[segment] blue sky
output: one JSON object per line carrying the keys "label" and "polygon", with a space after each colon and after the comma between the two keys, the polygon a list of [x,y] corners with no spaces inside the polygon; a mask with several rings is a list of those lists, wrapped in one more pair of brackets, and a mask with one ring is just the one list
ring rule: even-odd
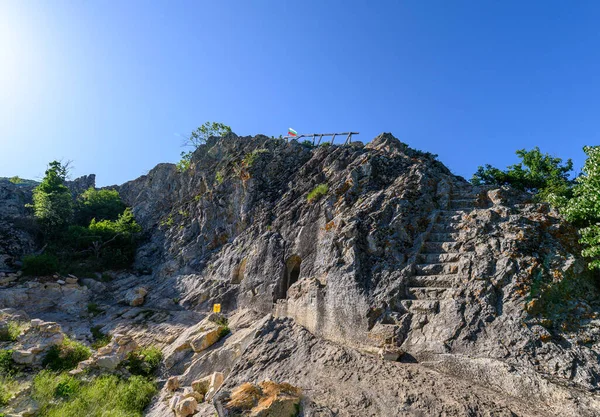
{"label": "blue sky", "polygon": [[158,163],[178,161],[182,136],[207,120],[228,123],[238,135],[284,135],[288,126],[302,132],[359,130],[359,140],[368,141],[381,132],[390,132],[410,146],[435,153],[454,172],[469,178],[478,166],[487,162],[500,167],[516,162],[515,149],[536,147],[562,158],[573,158],[578,169],[583,165],[583,145],[600,143],[600,3],[593,1],[327,1],[62,1],[0,1],[0,176],[40,177],[50,159],[74,160],[74,176],[96,172],[99,185],[119,184],[143,174]]}

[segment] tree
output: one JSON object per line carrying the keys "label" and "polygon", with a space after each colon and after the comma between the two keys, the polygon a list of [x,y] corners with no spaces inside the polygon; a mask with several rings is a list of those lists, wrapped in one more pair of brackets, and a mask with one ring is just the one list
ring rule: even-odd
{"label": "tree", "polygon": [[80,195],[76,202],[75,209],[75,219],[77,224],[84,226],[88,226],[91,220],[95,219],[99,221],[104,220],[117,220],[118,216],[123,213],[126,207],[122,201],[117,190],[105,189],[99,190],[91,187]]}
{"label": "tree", "polygon": [[33,191],[33,204],[34,214],[37,220],[46,234],[61,230],[66,226],[72,217],[73,213],[73,202],[70,190],[64,184],[68,170],[68,165],[64,165],[57,161],[52,161],[45,173],[45,176],[41,182]]}
{"label": "tree", "polygon": [[568,201],[563,211],[566,218],[581,228],[580,231],[581,236],[580,241],[585,247],[581,255],[591,258],[590,268],[600,268],[600,146],[587,146],[583,148],[587,156],[581,175],[575,180],[576,184],[573,189],[573,198]]}
{"label": "tree", "polygon": [[18,176],[14,176],[9,179],[10,182],[16,185],[23,183],[23,180]]}
{"label": "tree", "polygon": [[188,169],[191,163],[191,158],[194,151],[200,146],[206,143],[207,140],[211,137],[222,137],[232,132],[231,128],[223,123],[213,122],[206,122],[191,133],[189,137],[185,139],[183,146],[189,146],[193,147],[193,150],[181,153],[182,160],[178,164],[179,171],[184,171]]}
{"label": "tree", "polygon": [[532,193],[538,201],[547,201],[557,205],[564,205],[572,193],[573,180],[568,179],[574,165],[569,158],[564,165],[561,158],[552,157],[548,154],[542,154],[540,148],[536,147],[530,151],[523,149],[516,151],[517,156],[521,159],[520,163],[507,167],[507,170],[503,171],[488,164],[484,166],[479,166],[471,181],[475,185],[493,185],[498,186],[509,185],[520,190]]}

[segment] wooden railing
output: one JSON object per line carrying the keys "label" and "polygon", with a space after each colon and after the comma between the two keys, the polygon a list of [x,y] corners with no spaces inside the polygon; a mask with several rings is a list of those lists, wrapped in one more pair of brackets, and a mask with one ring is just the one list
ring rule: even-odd
{"label": "wooden railing", "polygon": [[347,135],[345,140],[344,145],[350,144],[352,139],[352,135],[358,135],[360,132],[342,132],[344,133],[320,134],[303,134],[295,136],[286,136],[282,138],[288,141],[291,139],[295,139],[297,140],[304,137],[308,138],[312,138],[312,144],[315,146],[319,146],[323,138],[323,137],[327,137],[331,136],[330,144],[334,145],[334,141],[337,136],[342,136]]}

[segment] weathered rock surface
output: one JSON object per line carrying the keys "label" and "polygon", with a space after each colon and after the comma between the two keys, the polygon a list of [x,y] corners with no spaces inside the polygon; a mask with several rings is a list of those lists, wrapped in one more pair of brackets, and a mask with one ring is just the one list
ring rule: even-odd
{"label": "weathered rock surface", "polygon": [[[178,383],[162,390],[147,414],[155,417],[189,412],[214,417],[213,396],[217,405],[239,385],[269,380],[290,383],[304,392],[301,405],[304,415],[333,416],[450,415],[599,416],[598,395],[600,372],[600,307],[597,285],[580,256],[576,230],[545,204],[532,204],[526,196],[507,189],[476,188],[450,172],[433,155],[413,150],[387,133],[366,144],[314,148],[261,136],[241,138],[232,134],[224,139],[212,138],[194,153],[190,170],[179,172],[173,164],[160,164],[146,175],[117,188],[144,230],[144,240],[137,253],[135,268],[140,275],[119,272],[111,283],[84,279],[67,285],[9,282],[0,292],[0,306],[22,308],[85,337],[92,324],[106,333],[130,335],[139,345],[155,344],[164,349],[165,377],[177,376]],[[207,328],[208,312],[219,302],[233,332],[221,340],[215,326]],[[216,374],[222,374],[224,386],[203,392],[194,389]],[[77,291],[76,316],[67,315],[60,300],[69,300],[66,290]],[[101,313],[90,317],[81,311],[88,298],[101,307]],[[319,184],[327,184],[325,194],[310,201],[306,196]],[[35,296],[45,300],[40,308],[31,304]]]}

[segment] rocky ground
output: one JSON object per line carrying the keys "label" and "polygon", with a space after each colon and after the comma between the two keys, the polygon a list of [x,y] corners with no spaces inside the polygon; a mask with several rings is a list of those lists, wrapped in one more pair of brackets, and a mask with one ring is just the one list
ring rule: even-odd
{"label": "rocky ground", "polygon": [[[161,390],[146,413],[151,416],[188,415],[263,415],[299,406],[301,416],[479,415],[484,416],[600,416],[598,391],[600,339],[600,306],[595,277],[586,271],[574,229],[553,210],[511,190],[474,187],[454,175],[430,154],[410,149],[387,133],[366,145],[312,148],[263,137],[243,138],[232,136],[211,140],[195,152],[190,170],[180,173],[173,164],[161,164],[145,176],[117,187],[145,232],[133,270],[86,277],[24,277],[17,274],[19,256],[37,249],[34,234],[21,227],[29,216],[20,204],[28,199],[26,190],[0,183],[0,227],[10,231],[0,249],[5,268],[0,280],[0,307],[8,314],[24,315],[32,328],[56,322],[61,332],[90,345],[93,327],[114,336],[112,344],[97,351],[81,368],[116,369],[132,346],[155,345],[162,349]],[[44,349],[35,352],[23,338],[10,346],[35,362]],[[214,303],[221,303],[223,316],[210,315]],[[316,197],[312,193],[320,184],[325,191]]]}

